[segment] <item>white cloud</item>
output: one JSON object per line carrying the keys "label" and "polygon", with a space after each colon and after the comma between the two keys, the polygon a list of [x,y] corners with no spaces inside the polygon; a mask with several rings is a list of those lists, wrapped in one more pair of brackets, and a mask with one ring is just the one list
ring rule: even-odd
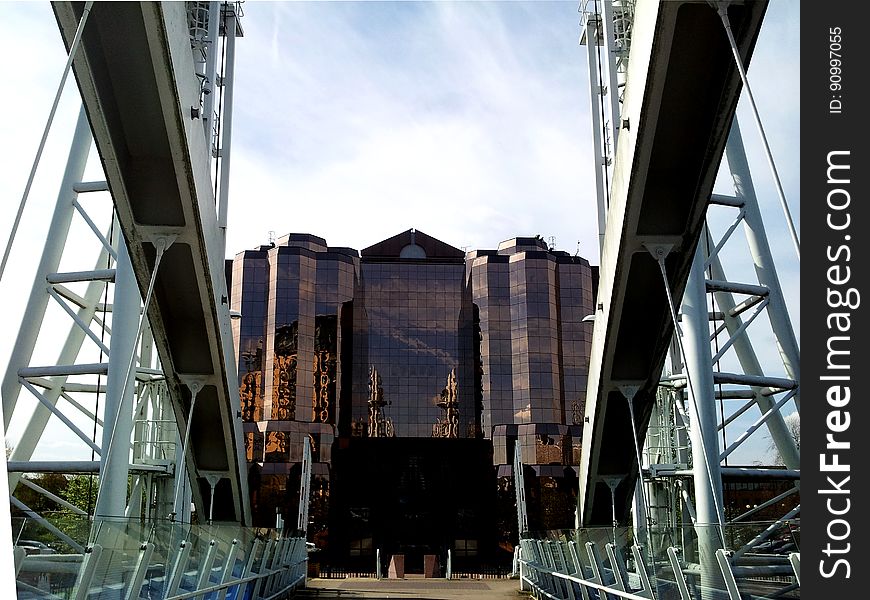
{"label": "white cloud", "polygon": [[[330,243],[361,248],[413,225],[458,246],[493,247],[501,240],[520,234],[550,234],[571,251],[578,239],[590,241],[583,250],[595,252],[593,220],[581,217],[595,205],[582,191],[592,172],[584,142],[589,128],[583,114],[586,95],[581,49],[576,45],[576,6],[549,4],[543,16],[521,5],[431,3],[380,6],[365,14],[361,7],[330,4],[281,5],[269,24],[272,62],[278,72],[245,68],[244,62],[260,55],[255,23],[239,47],[239,82],[252,78],[246,92],[237,91],[238,122],[261,121],[236,140],[231,204],[250,208],[252,204],[271,214],[286,214],[287,230],[305,230],[325,236]],[[235,251],[261,243],[265,231],[243,240],[243,231],[229,234],[243,245],[227,247]],[[555,12],[566,15],[561,43],[552,44]],[[537,51],[545,44],[560,59],[543,63]],[[541,212],[542,204],[565,209]],[[330,220],[316,211],[333,210]]]}

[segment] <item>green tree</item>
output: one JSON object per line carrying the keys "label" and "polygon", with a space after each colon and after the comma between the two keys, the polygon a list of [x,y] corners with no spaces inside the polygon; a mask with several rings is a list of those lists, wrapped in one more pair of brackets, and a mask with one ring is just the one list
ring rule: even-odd
{"label": "green tree", "polygon": [[[14,493],[15,497],[29,508],[40,514],[55,511],[61,508],[57,503],[46,496],[20,482]],[[64,475],[55,473],[44,473],[35,475],[24,475],[25,479],[58,496],[63,497],[68,482]],[[13,515],[19,516],[23,514],[18,508],[13,506]]]}
{"label": "green tree", "polygon": [[92,475],[79,474],[68,477],[68,484],[62,497],[69,502],[74,505],[89,513],[93,512],[93,510],[96,500],[99,483],[99,477]]}

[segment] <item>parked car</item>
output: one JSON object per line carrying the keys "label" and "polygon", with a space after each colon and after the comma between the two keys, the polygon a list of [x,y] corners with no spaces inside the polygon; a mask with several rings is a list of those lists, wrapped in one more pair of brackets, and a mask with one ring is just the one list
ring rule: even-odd
{"label": "parked car", "polygon": [[55,554],[56,550],[44,543],[36,540],[18,540],[16,546],[19,547],[24,548],[27,555],[42,554]]}

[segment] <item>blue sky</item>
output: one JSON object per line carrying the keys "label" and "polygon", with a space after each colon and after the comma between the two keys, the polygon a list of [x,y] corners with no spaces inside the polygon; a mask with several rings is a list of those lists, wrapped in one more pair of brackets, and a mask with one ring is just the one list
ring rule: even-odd
{"label": "blue sky", "polygon": [[234,138],[233,198],[239,190],[234,181],[258,182],[254,193],[287,216],[281,219],[254,221],[233,231],[237,251],[265,241],[268,229],[317,232],[333,244],[361,248],[413,226],[459,247],[491,247],[513,235],[554,235],[561,246],[575,252],[579,240],[585,256],[595,251],[594,218],[580,228],[575,226],[592,206],[582,201],[592,162],[585,140],[590,126],[583,109],[586,98],[584,51],[577,44],[579,15],[573,3],[307,3],[246,5],[246,38],[239,42],[236,117],[239,134]]}
{"label": "blue sky", "polygon": [[[585,47],[579,46],[579,4],[572,2],[338,2],[244,3],[244,38],[238,41],[228,255],[267,242],[270,233],[307,232],[325,237],[330,244],[363,248],[413,226],[457,247],[488,248],[517,235],[553,236],[557,247],[598,262],[591,133]],[[65,58],[49,3],[4,3],[5,34],[0,41],[4,64],[4,94],[0,95],[0,140],[1,237],[5,244]],[[749,75],[793,213],[799,223],[799,2],[771,0]],[[68,84],[12,257],[10,268],[0,285],[8,318],[0,342],[0,364],[5,368],[53,206],[78,107],[75,85]],[[795,327],[800,327],[799,271],[746,102],[741,103],[739,114],[762,210]],[[756,343],[764,363],[775,359],[769,334],[762,330]],[[726,265],[731,275],[750,274],[746,260],[737,254]],[[68,454],[76,443],[57,436],[47,454]],[[57,339],[43,335],[40,353],[56,353]],[[758,435],[743,461],[751,461],[766,444]],[[95,252],[81,255],[79,268],[92,268]],[[92,157],[87,176],[101,180],[98,162]],[[726,178],[720,178],[719,191],[728,193]]]}

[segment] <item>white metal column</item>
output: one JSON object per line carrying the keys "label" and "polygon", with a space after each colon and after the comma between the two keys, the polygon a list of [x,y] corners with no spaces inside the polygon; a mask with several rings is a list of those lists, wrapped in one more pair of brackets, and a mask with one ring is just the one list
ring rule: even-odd
{"label": "white metal column", "polygon": [[123,517],[125,513],[129,464],[130,445],[133,427],[133,393],[135,389],[135,362],[137,329],[140,312],[140,294],[124,240],[119,243],[114,294],[112,332],[105,407],[100,472],[100,487],[95,509],[95,517]]}
{"label": "white metal column", "polygon": [[603,171],[606,167],[606,159],[604,154],[603,143],[601,109],[603,102],[602,93],[603,87],[597,64],[598,55],[597,40],[598,25],[600,18],[593,13],[585,15],[584,34],[581,40],[585,39],[587,50],[590,92],[591,96],[590,111],[592,119],[592,133],[598,218],[599,251],[603,251],[603,247],[608,206],[607,199],[609,191],[604,180]]}
{"label": "white metal column", "polygon": [[[6,597],[12,597],[16,594],[15,577],[16,579],[15,558],[12,543],[4,543],[3,549],[0,549],[0,590]],[[4,510],[0,511],[0,539],[12,541],[12,530],[9,509],[4,506]],[[9,485],[6,461],[0,461],[0,501],[5,502],[5,498],[9,497]],[[0,421],[0,442],[6,443],[5,427]],[[23,551],[18,548],[18,552]]]}
{"label": "white metal column", "polygon": [[215,127],[214,108],[215,93],[217,88],[216,83],[217,48],[219,36],[220,2],[210,1],[208,11],[208,32],[206,42],[208,46],[204,75],[206,79],[203,90],[207,90],[203,103],[203,125],[207,144],[207,148],[211,149],[213,132]]}
{"label": "white metal column", "polygon": [[581,5],[581,34],[580,45],[586,45],[589,83],[591,97],[590,112],[592,120],[592,131],[598,213],[599,251],[602,251],[609,200],[609,184],[611,180],[621,120],[619,97],[620,74],[619,59],[627,59],[629,41],[627,35],[631,31],[622,31],[621,39],[617,40],[615,24],[617,19],[622,23],[631,23],[631,8],[613,0],[585,0]]}
{"label": "white metal column", "polygon": [[312,470],[312,462],[311,443],[310,439],[306,437],[304,442],[301,479],[300,480],[299,505],[297,524],[297,528],[301,533],[304,538],[307,534],[309,510],[310,490],[310,486]]}
{"label": "white metal column", "polygon": [[225,255],[226,231],[228,220],[228,199],[231,158],[231,145],[233,106],[234,72],[237,19],[235,9],[228,5],[223,10],[221,17],[224,22],[225,31],[226,59],[223,65],[223,73],[220,84],[224,91],[222,113],[219,117],[220,121],[221,136],[218,141],[219,147],[218,152],[220,164],[220,181],[218,199],[218,224],[220,228],[222,237],[221,244],[221,256]]}
{"label": "white metal column", "polygon": [[717,441],[717,421],[709,333],[709,322],[705,295],[706,291],[703,254],[700,245],[695,254],[683,298],[682,311],[683,347],[686,372],[688,379],[688,407],[693,464],[694,499],[697,518],[696,527],[702,584],[710,578],[716,578],[719,570],[714,552],[723,546],[724,541],[720,538],[722,519],[722,496],[720,462]]}
{"label": "white metal column", "polygon": [[515,448],[513,468],[518,524],[518,535],[520,539],[529,532],[527,508],[525,494],[525,485],[520,440],[518,439],[515,444]]}

